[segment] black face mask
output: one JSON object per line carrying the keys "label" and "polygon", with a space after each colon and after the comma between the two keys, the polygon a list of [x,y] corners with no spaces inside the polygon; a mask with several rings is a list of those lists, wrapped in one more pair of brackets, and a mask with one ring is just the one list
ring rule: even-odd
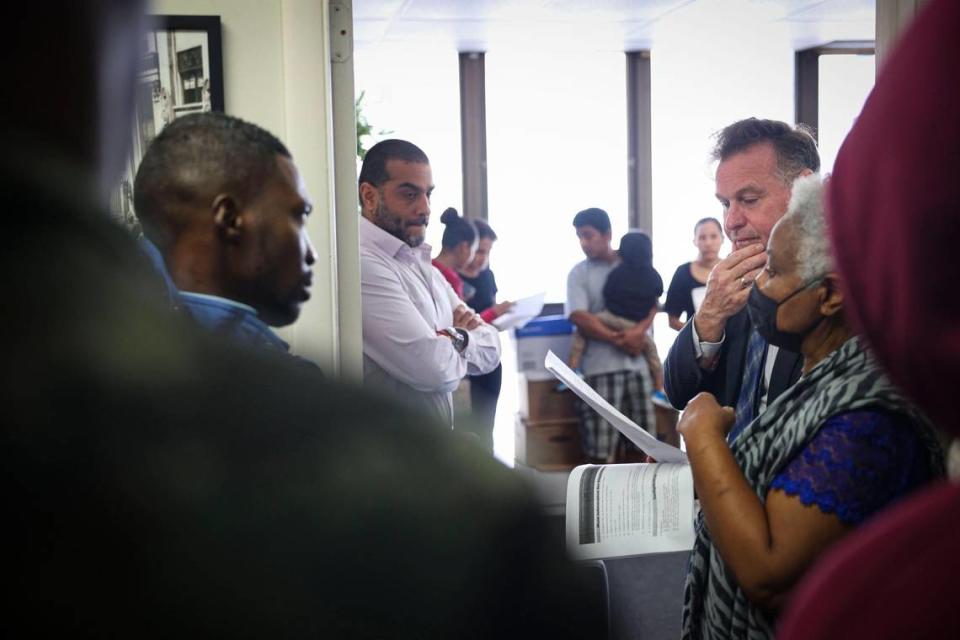
{"label": "black face mask", "polygon": [[754,327],[767,343],[793,352],[798,353],[803,339],[809,330],[802,333],[785,332],[777,328],[777,316],[778,308],[799,293],[821,282],[824,278],[820,277],[813,280],[800,287],[778,303],[761,292],[759,286],[755,284],[750,292],[747,303],[749,316]]}

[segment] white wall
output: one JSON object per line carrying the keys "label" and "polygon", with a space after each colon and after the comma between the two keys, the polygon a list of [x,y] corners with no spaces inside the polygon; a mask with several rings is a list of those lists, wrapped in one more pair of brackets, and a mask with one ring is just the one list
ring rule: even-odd
{"label": "white wall", "polygon": [[[359,283],[338,283],[335,221],[333,212],[332,145],[330,102],[330,63],[327,3],[313,0],[155,0],[152,13],[174,15],[220,15],[222,28],[225,101],[226,112],[264,127],[282,139],[291,151],[314,202],[314,212],[309,218],[308,229],[319,255],[314,269],[313,294],[298,322],[280,332],[295,352],[312,358],[329,373],[337,372],[341,361],[337,298],[340,286],[359,287]],[[359,332],[359,311],[357,307],[353,329]],[[358,260],[355,255],[339,257],[345,260]],[[345,354],[347,358],[359,358],[359,354]]]}

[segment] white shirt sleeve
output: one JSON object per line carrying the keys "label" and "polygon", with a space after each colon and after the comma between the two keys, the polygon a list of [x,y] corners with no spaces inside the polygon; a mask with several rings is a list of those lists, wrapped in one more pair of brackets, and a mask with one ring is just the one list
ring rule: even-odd
{"label": "white shirt sleeve", "polygon": [[[468,332],[469,336],[468,345],[461,355],[467,360],[467,374],[472,375],[480,375],[488,373],[494,370],[500,362],[501,356],[501,345],[498,330],[485,322],[476,314],[481,323],[478,327]],[[459,306],[469,307],[457,295],[450,283],[434,268],[434,286],[443,288],[449,301],[451,311]]]}
{"label": "white shirt sleeve", "polygon": [[[495,344],[491,346],[489,337],[477,330],[470,332],[470,343],[463,354],[458,353],[450,339],[436,334],[437,327],[431,326],[417,310],[395,272],[374,256],[361,256],[362,317],[364,353],[393,377],[416,390],[426,392],[452,392],[471,368],[470,355],[475,359],[478,372],[492,357],[495,363],[486,370],[494,369],[500,354],[499,337],[494,333]],[[492,349],[496,357],[489,355]]]}
{"label": "white shirt sleeve", "polygon": [[711,369],[716,365],[716,361],[725,339],[725,332],[719,342],[714,343],[712,342],[700,341],[693,317],[690,321],[691,327],[691,332],[696,356],[699,363],[705,368]]}
{"label": "white shirt sleeve", "polygon": [[467,361],[469,375],[479,375],[490,373],[499,365],[501,357],[501,348],[498,330],[481,320],[481,325],[468,332],[470,336],[468,344],[462,355]]}

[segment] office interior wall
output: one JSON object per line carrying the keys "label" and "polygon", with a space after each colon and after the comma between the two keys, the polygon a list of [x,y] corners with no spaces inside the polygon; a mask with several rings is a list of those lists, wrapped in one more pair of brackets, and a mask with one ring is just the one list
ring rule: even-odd
{"label": "office interior wall", "polygon": [[893,49],[899,36],[925,4],[927,0],[876,0],[876,64],[879,69],[888,53]]}
{"label": "office interior wall", "polygon": [[[314,210],[308,220],[308,230],[318,253],[314,274],[313,294],[296,324],[278,331],[295,352],[311,358],[329,373],[338,371],[341,357],[359,360],[360,353],[341,353],[337,293],[340,287],[359,287],[359,282],[338,282],[344,276],[336,268],[337,257],[332,174],[332,134],[330,107],[330,54],[328,30],[328,3],[308,0],[156,0],[151,11],[157,14],[192,15],[220,15],[223,35],[223,62],[226,112],[264,127],[282,139],[291,151],[314,203]],[[360,308],[357,302],[354,325],[346,327],[345,331],[359,331]],[[359,260],[357,254],[339,257],[346,260]]]}

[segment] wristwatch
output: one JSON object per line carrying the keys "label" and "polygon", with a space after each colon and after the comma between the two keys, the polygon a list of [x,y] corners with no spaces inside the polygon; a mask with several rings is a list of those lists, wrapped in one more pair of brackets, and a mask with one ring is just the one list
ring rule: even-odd
{"label": "wristwatch", "polygon": [[458,353],[462,353],[466,349],[469,342],[469,334],[465,329],[454,327],[449,327],[439,331],[441,333],[449,337]]}

